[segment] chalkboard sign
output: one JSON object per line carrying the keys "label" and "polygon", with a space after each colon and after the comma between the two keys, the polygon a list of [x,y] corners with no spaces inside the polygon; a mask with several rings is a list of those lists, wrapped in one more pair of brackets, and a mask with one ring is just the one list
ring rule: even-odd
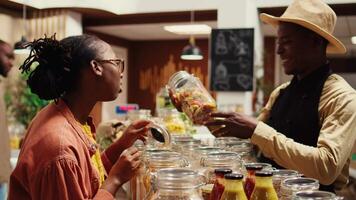
{"label": "chalkboard sign", "polygon": [[210,55],[211,60],[210,83],[210,89],[214,91],[251,91],[253,87],[253,66],[254,44],[254,29],[213,29],[211,34]]}

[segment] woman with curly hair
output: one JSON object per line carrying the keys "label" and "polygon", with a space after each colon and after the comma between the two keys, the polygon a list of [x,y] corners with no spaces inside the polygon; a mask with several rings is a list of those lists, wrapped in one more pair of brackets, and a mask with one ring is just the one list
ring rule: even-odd
{"label": "woman with curly hair", "polygon": [[[10,186],[9,199],[62,199],[114,199],[115,192],[136,173],[140,165],[139,153],[137,149],[131,146],[138,139],[144,140],[147,134],[149,121],[137,121],[130,125],[121,138],[101,154],[95,141],[95,128],[89,114],[97,102],[114,100],[121,91],[121,82],[124,68],[124,61],[116,57],[110,45],[94,36],[85,35],[64,38],[58,42],[54,37],[38,39],[28,45],[32,48],[30,55],[20,68],[23,73],[30,73],[27,82],[33,93],[37,94],[40,98],[54,101],[39,112],[29,126],[22,146],[17,165],[10,178]],[[34,63],[38,66],[32,69]]]}

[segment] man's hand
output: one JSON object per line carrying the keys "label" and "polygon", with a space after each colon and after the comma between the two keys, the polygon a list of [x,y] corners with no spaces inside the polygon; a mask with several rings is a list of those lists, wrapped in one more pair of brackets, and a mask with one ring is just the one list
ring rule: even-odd
{"label": "man's hand", "polygon": [[257,125],[258,121],[254,118],[238,113],[229,113],[215,112],[217,113],[212,113],[211,112],[209,120],[203,125],[206,125],[216,137],[227,136],[231,136],[246,139],[251,137]]}

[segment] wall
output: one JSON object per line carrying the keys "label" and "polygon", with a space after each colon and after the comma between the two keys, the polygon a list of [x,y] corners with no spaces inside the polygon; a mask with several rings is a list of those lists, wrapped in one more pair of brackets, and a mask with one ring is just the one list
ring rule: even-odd
{"label": "wall", "polygon": [[12,45],[16,42],[20,40],[23,33],[23,27],[21,18],[15,17],[5,12],[7,11],[2,11],[0,8],[0,20],[1,24],[0,39],[5,41],[11,44]]}
{"label": "wall", "polygon": [[155,100],[155,96],[159,89],[167,84],[169,77],[175,72],[179,70],[187,70],[199,77],[206,86],[208,86],[208,40],[197,40],[196,43],[201,49],[204,57],[204,59],[200,61],[181,61],[180,56],[181,50],[188,44],[188,40],[179,40],[175,41],[155,41],[133,42],[130,51],[130,63],[128,71],[129,74],[128,103],[138,103],[143,108],[148,108],[154,110]]}

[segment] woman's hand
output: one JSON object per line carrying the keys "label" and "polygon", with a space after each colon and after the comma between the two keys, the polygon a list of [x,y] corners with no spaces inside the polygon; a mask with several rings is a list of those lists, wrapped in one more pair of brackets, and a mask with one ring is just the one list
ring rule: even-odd
{"label": "woman's hand", "polygon": [[152,121],[144,120],[139,120],[130,124],[130,126],[124,131],[123,135],[119,138],[117,142],[121,144],[121,145],[125,147],[125,149],[133,145],[136,140],[138,139],[144,141],[146,141],[146,139],[148,132],[148,126],[151,122]]}
{"label": "woman's hand", "polygon": [[152,121],[144,120],[140,120],[134,122],[126,129],[121,137],[114,143],[105,150],[105,153],[111,162],[111,163],[115,163],[124,150],[132,146],[137,139],[144,141],[146,140],[146,137],[148,133],[148,126],[151,122]]}
{"label": "woman's hand", "polygon": [[212,113],[211,112],[209,120],[203,125],[206,125],[216,137],[227,136],[231,136],[246,139],[251,137],[257,125],[258,121],[254,118],[238,113],[229,113],[215,112],[217,113]]}
{"label": "woman's hand", "polygon": [[107,178],[102,187],[102,189],[105,189],[114,195],[119,187],[123,184],[128,181],[135,175],[136,175],[141,164],[140,155],[141,157],[141,152],[140,152],[134,147],[130,147],[122,152],[122,153],[111,169]]}

